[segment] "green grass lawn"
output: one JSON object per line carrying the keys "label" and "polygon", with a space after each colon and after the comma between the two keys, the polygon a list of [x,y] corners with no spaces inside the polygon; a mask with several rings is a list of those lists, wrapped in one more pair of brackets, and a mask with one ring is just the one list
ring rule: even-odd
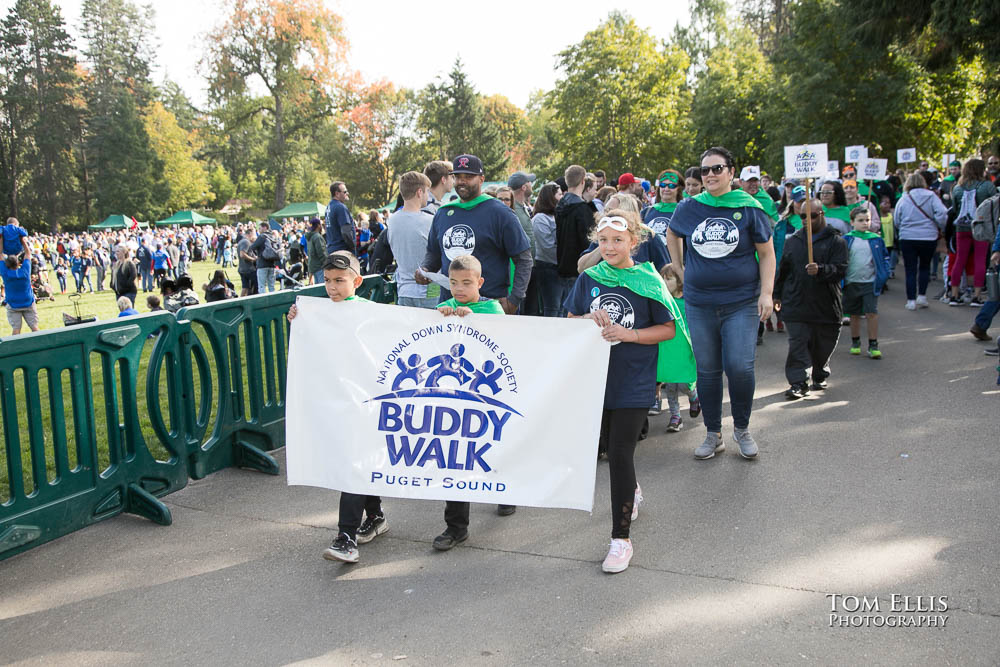
{"label": "green grass lawn", "polygon": [[[94,352],[90,357],[91,379],[94,401],[94,414],[99,470],[105,470],[110,462],[109,442],[102,356]],[[147,404],[146,377],[155,339],[147,339],[144,344],[137,374],[135,398],[140,427],[150,452],[158,460],[169,460],[170,454],[160,443],[153,429]],[[24,373],[18,369],[14,378],[18,428],[21,442],[22,477],[26,494],[36,487],[32,476],[31,451],[28,430]],[[51,416],[50,384],[53,380],[43,373],[39,378],[40,404],[43,421],[44,453],[48,482],[54,482],[56,475],[56,467]],[[50,271],[50,282],[57,290],[53,300],[40,301],[37,305],[40,330],[64,328],[62,312],[75,314],[69,292],[59,295],[55,273]],[[116,319],[118,311],[114,296],[105,281],[104,292],[84,293],[79,300],[81,313],[85,316],[95,316],[101,321]],[[66,421],[66,437],[70,470],[77,466],[76,441],[73,426],[72,398],[67,370],[62,379],[62,406]],[[195,283],[196,293],[219,266],[211,262],[199,262],[190,267],[189,272]],[[5,446],[0,451],[0,505],[10,498],[9,473]],[[209,385],[217,392],[217,379],[210,344],[197,324],[193,329],[196,336],[200,337],[209,356]],[[201,385],[197,365],[194,365],[194,405],[200,405]],[[218,395],[214,395],[207,434],[212,432],[217,415]],[[150,311],[145,303],[145,294],[139,289],[137,310],[141,313]],[[171,429],[170,412],[165,400],[160,407],[167,427]],[[160,396],[168,396],[166,373],[160,373]],[[239,291],[239,277],[233,269],[226,271]],[[116,385],[119,404],[125,402],[120,381]],[[244,396],[248,395],[248,375],[243,371]],[[10,335],[9,324],[3,322],[3,335]],[[4,438],[3,427],[0,423],[0,439]],[[72,289],[75,285],[70,277],[68,288]],[[116,377],[121,377],[116,367]]]}

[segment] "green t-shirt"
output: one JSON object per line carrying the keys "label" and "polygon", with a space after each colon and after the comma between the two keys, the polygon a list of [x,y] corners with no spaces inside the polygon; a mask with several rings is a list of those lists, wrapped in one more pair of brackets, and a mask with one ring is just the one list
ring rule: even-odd
{"label": "green t-shirt", "polygon": [[455,309],[462,307],[469,308],[473,313],[488,314],[506,314],[497,300],[481,297],[478,302],[468,303],[460,303],[454,298],[449,299],[439,304],[438,308],[445,306]]}
{"label": "green t-shirt", "polygon": [[362,297],[357,296],[353,295],[348,297],[343,300],[344,302],[351,301],[371,303],[371,301]]}

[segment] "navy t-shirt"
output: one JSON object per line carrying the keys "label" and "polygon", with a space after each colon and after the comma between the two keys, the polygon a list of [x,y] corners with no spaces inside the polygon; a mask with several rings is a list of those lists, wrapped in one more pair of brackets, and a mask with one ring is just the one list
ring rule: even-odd
{"label": "navy t-shirt", "polygon": [[[665,243],[657,236],[652,236],[638,245],[633,256],[633,261],[637,263],[652,262],[657,271],[667,264],[671,262]],[[581,255],[582,256],[595,250],[599,245],[593,241]]]}
{"label": "navy t-shirt", "polygon": [[765,243],[772,235],[770,220],[763,210],[753,207],[730,208],[709,206],[691,198],[680,202],[669,222],[669,229],[685,239],[685,259],[684,294],[686,303],[697,305],[722,305],[742,302],[759,296],[760,286],[758,263],[755,254],[755,243]]}
{"label": "navy t-shirt", "polygon": [[[564,303],[566,310],[575,315],[582,316],[602,308],[607,311],[613,323],[621,325],[628,329],[641,329],[670,322],[673,318],[668,309],[657,301],[640,296],[624,287],[610,287],[596,281],[584,272],[579,276]],[[604,409],[649,407],[654,402],[658,353],[658,346],[621,342],[611,348],[604,403]]]}
{"label": "navy t-shirt", "polygon": [[658,210],[654,207],[650,207],[644,215],[643,222],[653,230],[657,237],[661,239],[665,245],[666,241],[666,234],[668,227],[669,221],[673,214],[673,211],[669,212],[663,212]]}
{"label": "navy t-shirt", "polygon": [[510,260],[531,247],[529,241],[514,211],[498,200],[489,199],[468,210],[455,206],[442,206],[434,216],[428,236],[427,252],[435,261],[425,268],[432,271],[437,269],[436,263],[440,261],[440,272],[447,276],[450,263],[457,257],[470,254],[476,257],[482,265],[482,275],[484,283],[479,293],[491,299],[505,298],[509,295],[510,272]]}

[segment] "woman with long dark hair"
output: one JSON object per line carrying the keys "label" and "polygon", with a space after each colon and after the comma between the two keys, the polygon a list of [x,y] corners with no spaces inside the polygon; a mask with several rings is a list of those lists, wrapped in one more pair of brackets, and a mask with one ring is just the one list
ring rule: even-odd
{"label": "woman with long dark hair", "polygon": [[212,278],[209,283],[202,286],[205,293],[205,302],[210,303],[236,297],[235,286],[229,280],[223,270],[216,270]]}
{"label": "woman with long dark hair", "polygon": [[543,316],[548,317],[559,317],[563,315],[562,306],[567,290],[558,273],[556,249],[556,230],[554,214],[557,203],[562,196],[562,192],[557,183],[549,183],[541,187],[533,208],[534,215],[531,220],[535,249],[533,274],[537,275]]}
{"label": "woman with long dark hair", "polygon": [[746,192],[731,189],[736,169],[731,153],[723,147],[712,147],[702,154],[700,172],[706,191],[679,203],[670,221],[667,234],[668,248],[675,267],[683,270],[685,306],[697,369],[697,382],[707,434],[705,441],[694,451],[697,459],[710,459],[725,448],[722,436],[722,374],[727,375],[735,438],[741,456],[750,460],[758,455],[758,446],[748,431],[755,385],[754,367],[758,324],[773,313],[772,295],[775,272],[775,259],[770,220],[757,200]]}
{"label": "woman with long dark hair", "polygon": [[819,198],[823,206],[824,216],[828,225],[844,235],[851,231],[850,212],[843,187],[839,181],[832,180],[823,182],[818,192]]}

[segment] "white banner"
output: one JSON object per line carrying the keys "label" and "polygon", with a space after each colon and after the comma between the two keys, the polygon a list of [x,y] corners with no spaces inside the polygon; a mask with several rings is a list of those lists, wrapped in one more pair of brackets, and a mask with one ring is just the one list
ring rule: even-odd
{"label": "white banner", "polygon": [[950,163],[956,160],[956,154],[943,154],[942,165],[946,171],[949,167]]}
{"label": "white banner", "polygon": [[866,180],[884,180],[887,176],[887,159],[871,158],[867,158],[859,165],[858,174],[858,178]]}
{"label": "white banner", "polygon": [[897,149],[897,163],[908,163],[916,161],[916,148],[906,148],[904,149]]}
{"label": "white banner", "polygon": [[286,463],[288,484],[316,486],[361,494],[592,510],[598,443],[610,347],[591,320],[492,315],[444,316],[434,310],[354,302],[334,303],[325,298],[299,297],[290,341],[287,368],[286,429]]}
{"label": "white banner", "polygon": [[856,146],[849,146],[845,148],[845,162],[850,163],[857,164],[866,159],[868,156],[867,148],[861,144]]}
{"label": "white banner", "polygon": [[827,161],[827,173],[833,173],[839,175],[839,162],[835,160],[833,161]]}
{"label": "white banner", "polygon": [[785,178],[812,178],[824,176],[827,170],[827,143],[810,145],[790,146],[784,146],[785,158]]}

